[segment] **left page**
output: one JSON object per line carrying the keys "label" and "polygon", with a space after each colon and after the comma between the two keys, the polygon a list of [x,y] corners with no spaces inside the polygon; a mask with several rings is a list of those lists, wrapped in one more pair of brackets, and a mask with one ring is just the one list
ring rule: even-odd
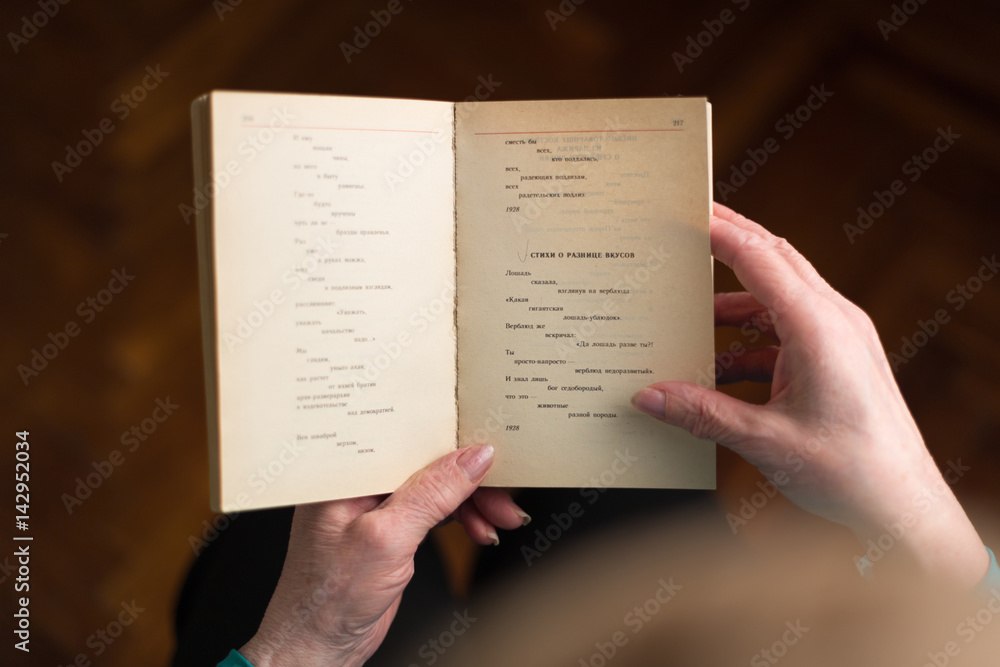
{"label": "left page", "polygon": [[205,246],[203,273],[215,307],[205,364],[217,420],[210,419],[210,453],[213,458],[213,506],[223,511],[294,504],[392,491],[416,469],[456,447],[454,303],[454,214],[453,105],[439,102],[213,91],[206,100],[210,170],[195,193],[195,205],[208,211],[199,222],[212,228],[198,237]]}

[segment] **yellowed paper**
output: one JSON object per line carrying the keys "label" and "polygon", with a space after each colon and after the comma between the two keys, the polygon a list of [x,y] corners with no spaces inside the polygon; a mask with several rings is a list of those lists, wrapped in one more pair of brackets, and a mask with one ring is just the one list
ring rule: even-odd
{"label": "yellowed paper", "polygon": [[498,457],[486,483],[508,486],[594,486],[715,488],[715,446],[638,413],[629,403],[630,395],[651,381],[698,379],[698,370],[714,370],[712,272],[707,223],[711,200],[708,105],[704,99],[650,99],[484,103],[456,106],[459,374],[459,433],[462,446],[482,441],[494,443]]}
{"label": "yellowed paper", "polygon": [[410,474],[461,443],[492,442],[498,453],[488,484],[518,486],[597,486],[713,488],[715,447],[639,414],[628,404],[632,392],[655,380],[696,380],[713,369],[712,286],[707,217],[711,199],[708,104],[704,99],[606,100],[467,104],[344,97],[215,92],[193,105],[199,250],[203,287],[213,504],[226,512],[393,491]]}
{"label": "yellowed paper", "polygon": [[452,104],[435,102],[216,92],[211,95],[212,205],[216,364],[219,420],[213,437],[219,462],[218,501],[223,510],[290,504],[392,491],[416,470],[455,447],[455,387]]}

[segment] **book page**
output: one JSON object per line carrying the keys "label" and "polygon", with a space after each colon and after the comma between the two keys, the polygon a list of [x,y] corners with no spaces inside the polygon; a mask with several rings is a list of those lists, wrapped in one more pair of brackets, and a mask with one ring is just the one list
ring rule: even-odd
{"label": "book page", "polygon": [[219,423],[215,438],[220,469],[215,501],[225,510],[293,504],[392,491],[418,468],[456,447],[454,292],[453,106],[449,103],[340,97],[217,92],[210,95],[214,232],[213,247]]}
{"label": "book page", "polygon": [[462,447],[485,440],[495,445],[498,457],[486,483],[505,486],[593,486],[715,488],[715,446],[640,413],[629,404],[632,393],[650,383],[665,380],[696,381],[707,369],[714,378],[712,267],[707,223],[711,204],[709,117],[706,99],[664,99],[473,103],[456,105],[459,380],[459,436]]}

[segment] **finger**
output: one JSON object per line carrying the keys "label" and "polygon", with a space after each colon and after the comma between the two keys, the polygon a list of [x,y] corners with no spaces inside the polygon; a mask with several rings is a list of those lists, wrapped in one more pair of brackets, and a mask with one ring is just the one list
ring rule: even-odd
{"label": "finger", "polygon": [[482,545],[499,545],[499,537],[495,526],[485,518],[471,499],[463,503],[458,510],[459,519],[469,537],[475,542]]}
{"label": "finger", "polygon": [[772,318],[772,313],[748,292],[734,292],[730,293],[716,293],[714,296],[715,326],[750,327],[772,338],[777,339]]}
{"label": "finger", "polygon": [[366,496],[349,499],[349,503],[347,507],[350,511],[354,511],[360,513],[368,512],[383,504],[390,494],[382,494],[378,495]]}
{"label": "finger", "polygon": [[394,529],[416,548],[429,530],[453,513],[472,493],[485,476],[495,456],[491,445],[476,445],[457,450],[435,461],[413,475],[384,502],[380,510],[395,515]]}
{"label": "finger", "polygon": [[365,496],[300,505],[296,508],[295,513],[296,520],[311,525],[338,528],[346,527],[358,517],[379,507],[384,501],[387,496],[381,495],[379,496]]}
{"label": "finger", "polygon": [[740,443],[759,432],[761,406],[754,406],[717,391],[686,382],[659,382],[642,389],[632,397],[632,403],[637,409],[666,423],[682,428],[698,438],[711,440],[734,449],[738,453]]}
{"label": "finger", "polygon": [[775,334],[785,343],[793,328],[787,320],[802,312],[808,312],[808,302],[804,308],[790,308],[795,305],[812,291],[787,262],[758,236],[714,216],[711,223],[711,241],[713,255],[733,270],[741,283],[760,304],[772,311]]}
{"label": "finger", "polygon": [[737,212],[733,209],[719,202],[713,202],[713,215],[724,219],[742,228],[762,234],[767,233],[766,229],[758,223]]}
{"label": "finger", "polygon": [[725,353],[716,356],[716,384],[721,385],[744,381],[767,383],[772,381],[775,365],[780,348],[776,346],[744,348],[740,355],[736,356],[732,353]]}
{"label": "finger", "polygon": [[773,234],[761,225],[721,204],[714,203],[713,214],[742,229],[759,237],[763,242],[772,247],[785,258],[800,277],[812,287],[818,291],[833,291],[829,284],[824,280],[810,263],[792,246],[784,239]]}
{"label": "finger", "polygon": [[506,490],[498,488],[479,488],[473,494],[471,499],[485,519],[494,525],[508,531],[528,524],[531,519],[513,500]]}

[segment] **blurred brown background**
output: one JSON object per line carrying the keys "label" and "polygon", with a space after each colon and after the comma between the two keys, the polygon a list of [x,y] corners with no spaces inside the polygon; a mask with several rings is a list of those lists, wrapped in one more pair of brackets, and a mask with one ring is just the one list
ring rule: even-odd
{"label": "blurred brown background", "polygon": [[[16,1],[0,9],[0,80],[3,92],[0,248],[3,376],[0,418],[8,444],[3,465],[13,468],[15,431],[31,431],[31,655],[16,655],[5,664],[67,664],[81,653],[101,665],[163,665],[171,651],[171,607],[209,513],[200,327],[194,235],[177,208],[192,197],[188,104],[202,91],[224,88],[459,100],[473,94],[481,75],[500,82],[492,100],[706,94],[714,105],[716,196],[793,242],[833,285],[872,314],[888,352],[904,352],[903,337],[921,344],[896,374],[935,457],[970,467],[954,487],[961,500],[988,510],[996,508],[1000,433],[1000,279],[969,285],[971,300],[955,294],[1000,247],[995,201],[1000,179],[1000,18],[995,2],[737,1],[644,3],[598,1],[410,2],[348,63],[341,47],[388,2],[218,1],[69,3]],[[756,490],[756,472],[722,452],[718,498],[731,509]],[[125,459],[70,513],[64,499],[117,448]],[[869,209],[897,178],[906,189],[862,234],[850,237],[844,226],[857,224],[859,206]],[[145,610],[110,646],[87,641],[132,601]],[[158,398],[180,407],[131,451],[122,434],[152,416]],[[81,328],[36,376],[18,372],[70,322]],[[11,546],[0,549],[5,654],[9,650],[13,579]],[[763,539],[789,508],[774,501],[736,539]],[[69,172],[52,168],[86,132],[102,141]],[[905,165],[950,128],[958,137],[921,172]],[[0,472],[4,542],[14,535],[12,470]],[[135,278],[98,311],[87,306],[122,268]],[[800,110],[798,128],[779,121],[806,103],[815,89],[833,94],[814,110]],[[770,137],[780,146],[761,166],[743,165]],[[939,308],[950,318],[933,337],[916,334]],[[753,400],[766,401],[767,387],[734,387],[730,391]],[[453,534],[445,534],[458,563],[471,556]],[[730,272],[720,269],[716,289],[737,289]],[[134,106],[114,101],[144,82]],[[740,335],[720,331],[719,350]],[[108,118],[112,132],[93,133]],[[734,169],[753,174],[733,181]]]}

